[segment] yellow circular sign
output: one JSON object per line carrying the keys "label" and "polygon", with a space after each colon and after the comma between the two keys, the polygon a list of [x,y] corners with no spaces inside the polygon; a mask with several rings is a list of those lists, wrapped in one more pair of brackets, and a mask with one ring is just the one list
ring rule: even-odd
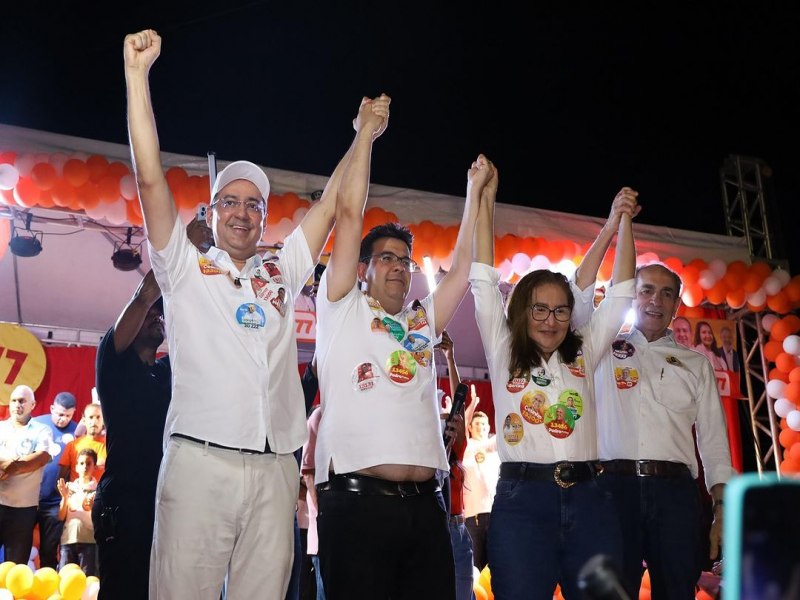
{"label": "yellow circular sign", "polygon": [[24,384],[35,390],[39,387],[44,377],[46,369],[46,356],[40,341],[30,332],[19,325],[8,323],[0,323],[0,404],[7,405],[12,391],[16,386]]}

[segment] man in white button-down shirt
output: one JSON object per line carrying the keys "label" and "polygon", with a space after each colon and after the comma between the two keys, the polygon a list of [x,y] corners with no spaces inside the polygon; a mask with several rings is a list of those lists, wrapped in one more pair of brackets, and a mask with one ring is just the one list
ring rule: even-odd
{"label": "man in white button-down shirt", "polygon": [[704,355],[678,344],[668,326],[680,304],[681,281],[676,274],[663,265],[657,264],[639,268],[636,279],[636,295],[633,302],[636,321],[630,332],[619,335],[605,354],[595,374],[599,452],[605,473],[597,480],[613,497],[623,532],[623,574],[625,587],[631,598],[638,597],[644,559],[649,572],[653,597],[681,599],[694,597],[694,588],[702,569],[701,510],[699,491],[695,482],[698,472],[692,428],[696,428],[697,442],[704,468],[706,484],[714,500],[714,521],[710,531],[710,558],[717,558],[722,536],[722,496],[725,482],[733,475],[724,416],[712,367]]}
{"label": "man in white button-down shirt", "polygon": [[[225,580],[228,600],[285,597],[293,555],[293,515],[299,487],[299,470],[293,454],[306,440],[305,408],[297,367],[294,302],[314,268],[332,227],[338,180],[351,151],[346,151],[319,200],[287,238],[278,257],[261,257],[257,246],[264,231],[269,182],[262,168],[243,160],[228,165],[216,178],[207,220],[214,233],[214,247],[202,254],[188,239],[163,171],[148,81],[149,70],[161,52],[161,39],[153,29],[126,36],[124,46],[130,141],[153,269],[163,294],[168,342],[173,371],[172,399],[165,426],[165,449],[158,480],[156,519],[150,571],[150,599],[218,599]],[[227,81],[222,75],[216,83],[239,94],[248,82]]]}

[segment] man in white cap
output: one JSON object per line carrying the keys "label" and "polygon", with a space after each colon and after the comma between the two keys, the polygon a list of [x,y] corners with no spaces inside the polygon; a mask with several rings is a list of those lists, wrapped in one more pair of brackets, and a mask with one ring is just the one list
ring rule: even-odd
{"label": "man in white cap", "polygon": [[349,148],[332,175],[320,199],[285,240],[279,258],[262,258],[257,252],[264,228],[270,184],[262,169],[244,160],[230,164],[216,177],[208,219],[216,245],[203,255],[187,238],[164,175],[149,89],[148,72],[160,53],[161,39],[153,29],[125,36],[124,50],[130,141],[153,269],[164,299],[168,343],[173,370],[173,392],[165,428],[165,449],[158,482],[155,532],[151,556],[150,599],[171,598],[218,599],[225,579],[228,600],[285,597],[293,555],[293,519],[300,478],[293,452],[302,446],[307,434],[295,336],[294,301],[313,270],[332,227],[339,180],[352,152]]}

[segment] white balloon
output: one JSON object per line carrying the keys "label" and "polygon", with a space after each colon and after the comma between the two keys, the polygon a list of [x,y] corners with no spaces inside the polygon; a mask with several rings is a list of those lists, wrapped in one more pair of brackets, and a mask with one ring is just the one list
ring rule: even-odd
{"label": "white balloon", "polygon": [[11,190],[15,188],[19,180],[19,172],[15,166],[7,163],[0,164],[0,189],[7,190]]}
{"label": "white balloon", "polygon": [[106,213],[105,218],[110,224],[118,226],[125,224],[127,221],[127,215],[126,202],[124,198],[120,197],[116,201],[106,205]]}
{"label": "white balloon", "polygon": [[772,398],[778,398],[782,397],[785,390],[787,384],[783,381],[778,379],[773,379],[768,382],[767,387],[767,391],[768,395]]}
{"label": "white balloon", "polygon": [[36,546],[32,546],[30,551],[29,560],[33,560],[39,556],[39,551],[37,547]]}
{"label": "white balloon", "polygon": [[727,266],[725,262],[718,258],[712,260],[708,263],[708,267],[714,274],[718,279],[724,276],[727,270]]}
{"label": "white balloon", "polygon": [[122,197],[128,200],[134,200],[137,196],[137,186],[135,178],[132,174],[125,174],[120,180],[120,193]]}
{"label": "white balloon", "polygon": [[511,263],[514,271],[517,275],[521,276],[527,273],[531,266],[531,258],[527,254],[523,253],[517,253],[511,258]]}
{"label": "white balloon", "polygon": [[788,353],[796,356],[800,354],[800,336],[796,335],[789,335],[784,339],[783,344],[783,350]]}
{"label": "white balloon", "polygon": [[707,290],[713,288],[717,281],[717,278],[713,272],[709,269],[704,269],[706,270],[701,271],[698,278],[698,282],[700,286],[703,290]]}
{"label": "white balloon", "polygon": [[761,321],[762,328],[767,332],[770,332],[773,326],[779,319],[775,314],[770,313],[764,316]]}
{"label": "white balloon", "polygon": [[295,226],[299,225],[304,217],[308,212],[311,209],[307,207],[300,207],[293,213],[292,221],[295,225]]}
{"label": "white balloon", "polygon": [[774,408],[775,412],[779,417],[784,418],[788,416],[788,414],[797,409],[796,405],[792,402],[786,398],[778,398],[774,404]]}
{"label": "white balloon", "polygon": [[766,277],[763,284],[763,288],[768,296],[772,296],[776,294],[781,290],[783,286],[778,278],[773,275],[769,275],[771,276]]}
{"label": "white balloon", "polygon": [[531,271],[551,268],[551,264],[548,258],[543,255],[537,255],[532,258],[530,266]]}
{"label": "white balloon", "polygon": [[12,593],[3,587],[1,590],[0,588],[0,600],[14,600],[14,597]]}
{"label": "white balloon", "polygon": [[58,457],[62,450],[62,446],[52,441],[51,442],[48,448],[48,452],[53,458]]}
{"label": "white balloon", "polygon": [[49,159],[49,163],[55,168],[56,172],[59,177],[63,176],[63,167],[69,158],[67,154],[61,152],[57,152],[50,155]]}
{"label": "white balloon", "polygon": [[800,410],[792,410],[786,417],[789,428],[795,431],[800,431]]}
{"label": "white balloon", "polygon": [[36,157],[32,154],[21,154],[16,158],[15,165],[21,177],[30,177],[32,170],[36,163]]}
{"label": "white balloon", "polygon": [[93,581],[86,586],[82,595],[81,596],[81,600],[96,600],[99,592],[100,586],[100,582]]}
{"label": "white balloon", "polygon": [[747,295],[747,302],[755,306],[759,306],[763,305],[766,301],[766,293],[763,287],[753,293]]}
{"label": "white balloon", "polygon": [[507,280],[513,274],[513,269],[511,263],[508,259],[504,259],[497,267],[500,272],[502,280]]}
{"label": "white balloon", "polygon": [[779,268],[772,272],[772,276],[778,279],[781,283],[782,287],[789,283],[791,276],[789,272],[783,269]]}
{"label": "white balloon", "polygon": [[555,265],[555,270],[569,278],[577,271],[577,267],[573,261],[565,259],[561,261]]}

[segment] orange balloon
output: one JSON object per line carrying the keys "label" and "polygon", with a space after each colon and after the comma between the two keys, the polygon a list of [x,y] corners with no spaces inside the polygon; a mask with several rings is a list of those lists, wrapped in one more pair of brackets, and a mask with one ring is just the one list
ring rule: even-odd
{"label": "orange balloon", "polygon": [[741,260],[737,260],[732,262],[728,264],[728,272],[734,272],[743,275],[748,271],[748,265]]}
{"label": "orange balloon", "polygon": [[48,163],[41,162],[34,165],[31,172],[31,178],[40,190],[50,190],[53,186],[58,178],[55,168]]}
{"label": "orange balloon", "polygon": [[63,175],[65,180],[71,185],[76,188],[83,186],[88,180],[89,182],[90,172],[88,166],[81,160],[72,158],[66,161],[63,167]]}
{"label": "orange balloon", "polygon": [[99,201],[103,203],[110,203],[115,201],[120,197],[119,178],[113,175],[106,175],[99,179],[96,185]]}
{"label": "orange balloon", "polygon": [[111,176],[116,177],[117,181],[126,175],[131,174],[130,168],[126,164],[119,161],[115,161],[110,163],[107,170],[106,176]]}
{"label": "orange balloon", "polygon": [[684,268],[681,274],[681,278],[684,285],[685,286],[693,284],[696,284],[699,276],[699,272],[697,268],[691,264],[687,264]]}
{"label": "orange balloon", "polygon": [[91,181],[97,183],[106,175],[109,167],[109,162],[104,156],[98,155],[91,155],[86,161],[86,165],[89,170],[89,177]]}
{"label": "orange balloon", "polygon": [[702,589],[701,589],[697,591],[696,596],[696,600],[714,600],[714,597],[704,590]]}
{"label": "orange balloon", "polygon": [[800,404],[800,382],[789,382],[785,389],[784,393],[784,397],[796,404]]}
{"label": "orange balloon", "polygon": [[788,295],[785,291],[781,290],[776,295],[767,297],[767,301],[766,303],[769,308],[776,313],[781,314],[785,314],[791,311],[791,301]]}
{"label": "orange balloon", "polygon": [[760,273],[751,271],[744,277],[743,287],[746,293],[752,294],[760,289],[764,281],[764,277]]}
{"label": "orange balloon", "polygon": [[706,311],[703,307],[699,306],[691,307],[687,306],[684,308],[684,312],[682,316],[692,319],[703,319],[706,315]]}
{"label": "orange balloon", "polygon": [[780,445],[784,448],[788,448],[794,444],[800,442],[800,432],[788,428],[781,431],[779,435],[779,441]]}
{"label": "orange balloon", "polygon": [[775,379],[783,381],[786,383],[789,383],[789,377],[786,373],[775,367],[769,371],[768,380],[772,380]]}
{"label": "orange balloon", "polygon": [[683,302],[688,307],[696,307],[702,302],[704,295],[702,288],[696,284],[685,284],[681,298]]}
{"label": "orange balloon", "polygon": [[680,276],[683,270],[683,264],[681,260],[675,257],[668,257],[663,261],[665,265],[676,273]]}
{"label": "orange balloon", "polygon": [[639,593],[639,597],[638,595],[639,600],[651,600],[651,590],[646,588],[640,588]]}
{"label": "orange balloon", "polygon": [[800,366],[798,366],[793,369],[789,374],[789,381],[792,382],[800,382]]}
{"label": "orange balloon", "polygon": [[90,181],[89,181],[78,189],[78,199],[79,207],[85,210],[90,210],[97,207],[100,203],[100,198],[99,191],[96,185]]}
{"label": "orange balloon", "polygon": [[775,359],[776,367],[788,375],[798,364],[794,356],[785,352],[781,352]]}
{"label": "orange balloon", "polygon": [[789,298],[792,302],[796,302],[800,301],[800,276],[794,276],[784,287],[782,291],[786,293]]}
{"label": "orange balloon", "polygon": [[14,190],[14,198],[16,203],[21,206],[28,208],[32,207],[38,204],[40,198],[41,190],[31,178],[25,177],[20,177]]}
{"label": "orange balloon", "polygon": [[648,569],[645,569],[643,573],[641,583],[641,587],[648,589],[648,590],[651,589],[651,585],[650,574]]}
{"label": "orange balloon", "polygon": [[473,587],[473,590],[476,600],[488,600],[488,595],[484,588],[480,584],[476,582]]}
{"label": "orange balloon", "polygon": [[784,320],[782,320],[774,323],[770,332],[770,339],[782,343],[787,336],[791,334],[789,323]]}
{"label": "orange balloon", "polygon": [[788,331],[788,335],[796,333],[800,330],[800,317],[794,314],[790,314],[780,320],[786,324]]}
{"label": "orange balloon", "polygon": [[716,305],[725,304],[728,292],[728,288],[724,281],[721,278],[713,287],[706,291],[706,296],[709,302]]}
{"label": "orange balloon", "polygon": [[783,347],[781,342],[772,339],[764,344],[763,351],[764,355],[767,360],[771,362],[775,362],[776,357],[783,352]]}
{"label": "orange balloon", "polygon": [[780,465],[780,470],[782,474],[787,476],[796,474],[800,472],[800,460],[793,458],[784,458]]}
{"label": "orange balloon", "polygon": [[768,263],[764,262],[756,262],[751,265],[749,271],[752,273],[756,273],[760,275],[764,279],[772,274],[772,267]]}

